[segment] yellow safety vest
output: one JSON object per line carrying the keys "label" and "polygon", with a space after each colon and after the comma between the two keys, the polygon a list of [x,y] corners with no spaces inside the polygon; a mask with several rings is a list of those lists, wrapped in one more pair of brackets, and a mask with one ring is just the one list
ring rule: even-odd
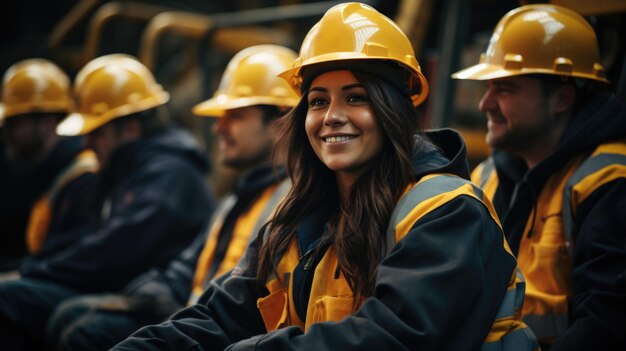
{"label": "yellow safety vest", "polygon": [[[241,214],[237,219],[227,251],[214,276],[216,277],[232,269],[237,263],[246,250],[249,243],[255,236],[261,228],[269,219],[286,194],[291,184],[287,179],[280,183],[266,188],[245,213]],[[187,305],[194,304],[208,285],[208,274],[215,257],[215,253],[218,241],[218,237],[225,218],[236,203],[236,195],[231,195],[222,202],[215,215],[211,220],[205,245],[198,259],[192,283],[192,292]]]}
{"label": "yellow safety vest", "polygon": [[36,201],[31,209],[26,234],[26,241],[28,250],[31,255],[37,254],[41,249],[49,228],[53,213],[52,207],[58,194],[64,187],[83,174],[96,172],[98,168],[98,162],[95,153],[90,150],[84,150],[78,154],[75,158],[55,179],[48,190]]}
{"label": "yellow safety vest", "polygon": [[[574,220],[577,208],[586,198],[602,185],[618,178],[626,178],[626,141],[601,144],[591,155],[583,154],[574,157],[559,171],[551,175],[541,190],[534,215],[529,216],[524,230],[524,234],[532,228],[533,232],[532,236],[522,235],[518,256],[518,264],[526,280],[526,294],[522,312],[524,321],[533,331],[539,340],[549,342],[563,333],[568,327],[568,299],[571,294],[571,251],[576,230]],[[487,198],[493,199],[498,186],[498,178],[491,158],[478,166],[472,173],[472,180],[482,187]]]}

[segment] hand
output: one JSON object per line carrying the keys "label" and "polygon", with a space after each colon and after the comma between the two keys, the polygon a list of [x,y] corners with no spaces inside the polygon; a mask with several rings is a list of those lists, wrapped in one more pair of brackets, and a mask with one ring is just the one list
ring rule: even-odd
{"label": "hand", "polygon": [[20,279],[21,275],[20,275],[19,271],[15,270],[14,271],[0,272],[0,282],[5,281],[11,280],[15,280]]}
{"label": "hand", "polygon": [[129,312],[131,309],[131,304],[130,297],[121,295],[112,295],[104,298],[100,302],[97,306],[98,310],[106,311],[123,312]]}
{"label": "hand", "polygon": [[156,320],[160,321],[165,319],[178,310],[184,307],[175,301],[162,296],[142,294],[138,295],[124,296],[116,295],[104,300],[98,305],[98,309],[104,311],[129,313],[141,318],[146,318],[150,320]]}

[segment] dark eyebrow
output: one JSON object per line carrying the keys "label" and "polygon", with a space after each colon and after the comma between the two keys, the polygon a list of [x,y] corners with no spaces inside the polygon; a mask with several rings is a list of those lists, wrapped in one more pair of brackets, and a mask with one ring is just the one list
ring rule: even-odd
{"label": "dark eyebrow", "polygon": [[[355,84],[350,84],[345,86],[340,89],[343,91],[350,90],[356,88],[364,88],[364,86],[360,83],[353,83]],[[309,89],[309,92],[317,91],[320,92],[326,92],[329,90],[328,89],[321,87],[313,87]]]}
{"label": "dark eyebrow", "polygon": [[342,89],[340,90],[344,91],[356,88],[364,88],[364,86],[360,83],[355,83],[342,87]]}
{"label": "dark eyebrow", "polygon": [[309,89],[309,93],[314,91],[323,92],[327,92],[328,90],[326,88],[318,87],[313,87]]}

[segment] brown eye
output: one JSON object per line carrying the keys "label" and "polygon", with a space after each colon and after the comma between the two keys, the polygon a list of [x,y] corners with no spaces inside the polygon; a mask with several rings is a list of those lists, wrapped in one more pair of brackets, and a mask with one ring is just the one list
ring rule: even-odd
{"label": "brown eye", "polygon": [[317,97],[312,97],[314,98],[310,98],[308,103],[310,107],[318,107],[322,106],[326,104],[326,102],[323,98]]}
{"label": "brown eye", "polygon": [[351,103],[365,103],[369,102],[369,97],[365,95],[361,94],[353,94],[348,97],[348,102]]}

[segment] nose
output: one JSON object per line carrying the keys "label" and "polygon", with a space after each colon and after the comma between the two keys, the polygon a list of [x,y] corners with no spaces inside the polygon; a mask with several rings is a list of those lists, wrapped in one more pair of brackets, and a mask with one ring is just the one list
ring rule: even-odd
{"label": "nose", "polygon": [[324,124],[328,126],[339,126],[344,124],[347,122],[347,118],[345,109],[340,104],[335,102],[331,102],[324,118]]}
{"label": "nose", "polygon": [[495,109],[496,105],[495,100],[493,95],[493,91],[491,88],[487,88],[480,101],[478,106],[480,111],[482,112],[486,112],[486,111]]}

